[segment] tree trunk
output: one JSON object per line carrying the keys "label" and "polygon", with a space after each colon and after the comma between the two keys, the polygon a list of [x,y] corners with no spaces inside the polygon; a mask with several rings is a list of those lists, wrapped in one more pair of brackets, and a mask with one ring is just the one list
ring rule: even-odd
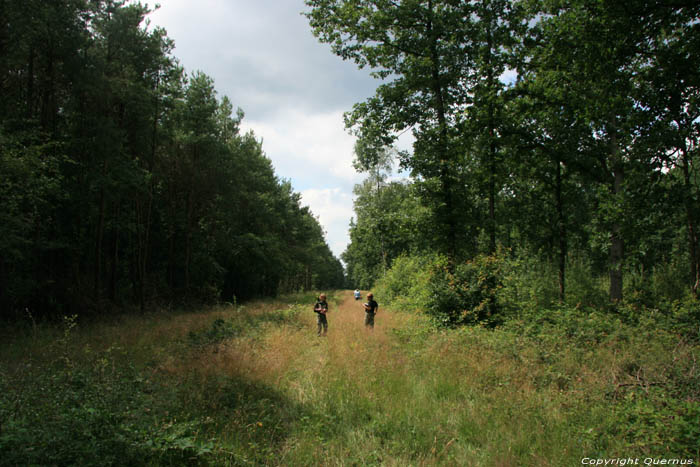
{"label": "tree trunk", "polygon": [[452,271],[456,260],[457,228],[454,216],[454,207],[452,183],[450,177],[449,157],[447,145],[448,138],[445,106],[440,74],[440,60],[437,50],[437,38],[434,33],[433,22],[433,1],[429,0],[428,7],[430,16],[427,25],[428,33],[431,39],[430,49],[431,59],[431,73],[435,107],[437,114],[440,136],[438,146],[440,161],[440,181],[442,194],[445,204],[445,212],[447,232],[447,251],[449,267]]}
{"label": "tree trunk", "polygon": [[563,206],[562,185],[563,185],[562,178],[561,162],[557,159],[555,195],[556,199],[557,220],[559,247],[558,271],[559,293],[559,302],[563,303],[565,299],[566,257],[567,259],[567,233]]}
{"label": "tree trunk", "polygon": [[[616,218],[613,222],[611,232],[611,245],[609,257],[610,265],[610,300],[617,303],[623,299],[623,274],[622,267],[624,252],[624,242],[621,232],[621,220]],[[616,134],[613,132],[611,139],[611,151],[613,175],[613,195],[618,203],[623,189],[624,174],[621,160],[619,158],[619,153]]]}
{"label": "tree trunk", "polygon": [[9,313],[9,299],[6,292],[9,284],[7,279],[6,268],[3,259],[0,255],[0,319],[5,317],[2,315],[5,313]]}
{"label": "tree trunk", "polygon": [[[106,204],[104,186],[100,190],[99,204],[98,221],[96,232],[95,247],[94,270],[94,295],[96,299],[99,299],[101,294],[102,259],[102,246],[103,242]],[[107,168],[107,162],[103,161],[102,173],[103,179],[106,174]]]}
{"label": "tree trunk", "polygon": [[692,194],[692,184],[690,178],[689,168],[690,162],[686,147],[681,150],[682,156],[682,162],[681,166],[684,178],[684,188],[686,216],[688,231],[689,253],[690,257],[691,289],[695,297],[698,298],[700,285],[700,267],[697,249],[698,241],[696,220],[693,212],[694,206]]}
{"label": "tree trunk", "polygon": [[[488,97],[488,126],[489,148],[489,191],[488,195],[489,199],[489,220],[488,224],[489,232],[489,254],[495,253],[496,249],[496,224],[495,209],[496,187],[496,152],[495,127],[494,116],[495,110],[491,94]],[[489,19],[487,33],[487,53],[486,58],[488,93],[494,92],[494,73],[491,65],[492,55],[492,39],[491,22]]]}
{"label": "tree trunk", "polygon": [[34,116],[34,73],[35,51],[33,46],[30,47],[28,62],[27,81],[27,118],[32,119]]}
{"label": "tree trunk", "polygon": [[41,95],[41,102],[40,119],[42,128],[50,131],[52,135],[56,136],[56,114],[55,83],[56,79],[55,77],[54,56],[52,44],[48,44],[47,57],[46,74],[48,77],[48,84],[43,87]]}
{"label": "tree trunk", "polygon": [[185,292],[189,291],[190,285],[190,269],[191,247],[191,243],[193,224],[192,218],[193,216],[193,189],[191,188],[188,193],[187,202],[186,236],[185,243],[185,269],[184,267]]}
{"label": "tree trunk", "polygon": [[168,218],[169,220],[167,225],[168,245],[167,281],[169,287],[172,292],[175,288],[175,271],[176,267],[175,250],[176,220],[176,214],[177,210],[175,206],[176,202],[176,195],[173,182],[174,176],[171,175],[168,185],[168,200],[167,204],[168,208]]}
{"label": "tree trunk", "polygon": [[623,241],[620,235],[620,227],[619,223],[615,223],[612,228],[610,258],[610,297],[611,301],[616,302],[622,300],[623,294],[623,282],[622,263],[624,247]]}
{"label": "tree trunk", "polygon": [[148,250],[150,227],[150,223],[152,200],[152,192],[149,186],[149,195],[145,209],[142,205],[141,200],[137,198],[135,205],[137,232],[137,258],[138,298],[141,312],[145,312],[145,301],[146,277]]}
{"label": "tree trunk", "polygon": [[170,289],[174,291],[175,285],[175,252],[174,232],[170,232],[168,239],[168,255],[167,278],[167,282]]}
{"label": "tree trunk", "polygon": [[119,253],[119,231],[120,203],[117,203],[115,218],[115,230],[113,234],[112,251],[112,258],[110,268],[110,277],[108,291],[108,296],[111,302],[116,302],[116,286],[118,273]]}

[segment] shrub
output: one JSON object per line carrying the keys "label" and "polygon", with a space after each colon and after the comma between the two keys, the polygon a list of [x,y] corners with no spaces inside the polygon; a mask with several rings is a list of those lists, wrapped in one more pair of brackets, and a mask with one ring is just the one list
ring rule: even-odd
{"label": "shrub", "polygon": [[391,267],[375,286],[375,294],[382,299],[385,305],[391,306],[397,310],[416,312],[423,309],[429,298],[429,284],[432,265],[438,261],[437,257],[429,255],[421,256],[401,256],[395,259]]}
{"label": "shrub", "polygon": [[499,296],[502,305],[512,309],[526,309],[546,307],[550,307],[558,301],[557,271],[551,262],[542,260],[536,256],[520,250],[516,255],[503,255],[505,263],[502,272],[503,290]]}
{"label": "shrub", "polygon": [[67,359],[39,368],[28,364],[26,372],[21,376],[12,378],[0,372],[0,418],[3,422],[0,434],[0,465],[131,465],[158,464],[175,465],[204,463],[212,449],[212,443],[198,439],[196,423],[173,421],[158,423],[152,414],[156,412],[153,394],[159,394],[166,389],[144,378],[128,364],[122,362],[123,356],[115,357],[115,350],[111,348],[105,353],[87,356],[89,361],[81,365]]}
{"label": "shrub", "polygon": [[505,263],[501,255],[479,255],[472,260],[455,266],[454,271],[450,271],[447,262],[444,258],[439,260],[434,266],[429,280],[429,298],[426,311],[441,326],[450,326],[470,324],[482,324],[492,327],[502,323],[502,318],[500,314],[502,307],[497,298],[499,291],[502,287],[502,269]]}

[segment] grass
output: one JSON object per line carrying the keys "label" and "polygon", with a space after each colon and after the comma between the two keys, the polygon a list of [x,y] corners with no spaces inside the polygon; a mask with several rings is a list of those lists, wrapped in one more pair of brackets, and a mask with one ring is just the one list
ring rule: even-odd
{"label": "grass", "polygon": [[249,303],[243,308],[224,306],[195,313],[161,313],[119,317],[108,323],[82,323],[69,319],[63,325],[5,329],[0,357],[0,465],[121,465],[126,460],[136,465],[398,465],[545,466],[580,465],[582,458],[645,457],[698,459],[700,414],[693,390],[672,394],[680,377],[686,387],[698,386],[698,346],[662,332],[647,335],[633,330],[574,335],[557,327],[533,329],[523,322],[492,331],[478,327],[436,332],[421,314],[379,312],[374,333],[363,328],[363,314],[348,292],[332,293],[328,338],[316,338],[312,295]]}

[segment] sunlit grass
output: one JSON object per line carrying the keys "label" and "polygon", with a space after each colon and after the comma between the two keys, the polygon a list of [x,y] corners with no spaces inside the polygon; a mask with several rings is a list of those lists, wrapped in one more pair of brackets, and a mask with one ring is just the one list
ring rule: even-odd
{"label": "sunlit grass", "polygon": [[[123,316],[111,323],[79,324],[67,333],[60,327],[41,327],[9,336],[0,359],[4,387],[3,416],[21,418],[29,408],[17,406],[17,399],[25,390],[28,405],[44,374],[57,375],[56,391],[72,392],[78,370],[117,404],[143,444],[149,464],[171,463],[186,458],[217,465],[267,464],[274,465],[468,465],[480,466],[575,465],[585,456],[635,456],[649,452],[631,453],[624,428],[618,430],[619,388],[634,382],[635,372],[645,372],[645,378],[667,378],[670,365],[689,365],[697,355],[697,348],[662,336],[642,348],[628,336],[585,347],[553,339],[536,341],[513,332],[475,328],[436,332],[420,314],[379,312],[374,332],[363,328],[363,312],[346,291],[331,300],[328,337],[316,337],[312,295],[246,304],[242,309],[226,305],[195,313],[153,313],[142,316]],[[80,427],[82,415],[65,423]],[[155,448],[147,440],[156,438],[160,444]],[[123,393],[112,388],[123,381]],[[19,437],[18,445],[32,443]]]}

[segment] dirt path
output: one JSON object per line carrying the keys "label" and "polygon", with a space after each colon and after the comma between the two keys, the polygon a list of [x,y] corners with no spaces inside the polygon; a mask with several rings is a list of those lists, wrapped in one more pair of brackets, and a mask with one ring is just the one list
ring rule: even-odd
{"label": "dirt path", "polygon": [[[229,400],[233,393],[236,404],[220,437],[222,444],[232,446],[268,465],[446,465],[504,466],[527,465],[571,465],[579,451],[567,440],[572,439],[571,420],[556,402],[562,393],[557,389],[535,390],[530,366],[503,354],[493,342],[493,335],[480,332],[423,335],[420,318],[406,313],[392,313],[380,307],[373,330],[365,329],[363,301],[355,301],[350,290],[333,294],[328,315],[329,327],[327,337],[317,337],[313,303],[270,303],[266,313],[291,310],[293,318],[281,325],[271,320],[257,332],[224,342],[213,352],[202,352],[201,357],[183,363],[210,377],[208,381],[245,381],[244,387],[255,388],[244,397],[212,383]],[[536,459],[528,457],[534,452],[539,453]]]}

